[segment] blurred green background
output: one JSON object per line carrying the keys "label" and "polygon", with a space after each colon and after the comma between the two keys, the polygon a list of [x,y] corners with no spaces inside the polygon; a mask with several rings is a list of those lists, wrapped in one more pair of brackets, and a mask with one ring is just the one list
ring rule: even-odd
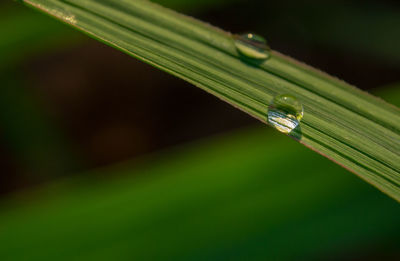
{"label": "blurred green background", "polygon": [[[395,201],[340,167],[197,88],[95,41],[52,19],[12,1],[1,1],[0,6],[0,225],[0,260],[349,260],[400,260],[400,207]],[[203,20],[235,33],[251,31],[266,36],[272,48],[333,74],[400,107],[400,3],[396,1],[359,1],[163,0],[161,4]]]}

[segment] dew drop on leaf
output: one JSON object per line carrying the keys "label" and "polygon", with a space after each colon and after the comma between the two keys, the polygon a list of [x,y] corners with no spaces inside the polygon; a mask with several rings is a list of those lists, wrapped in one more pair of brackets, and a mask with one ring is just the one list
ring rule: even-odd
{"label": "dew drop on leaf", "polygon": [[234,37],[235,39],[235,45],[240,54],[249,58],[262,60],[260,59],[266,59],[270,57],[270,49],[268,45],[266,40],[262,37],[258,35],[250,33],[245,33],[247,34],[238,35]]}
{"label": "dew drop on leaf", "polygon": [[286,134],[290,134],[293,130],[297,128],[303,116],[303,107],[297,98],[291,95],[287,94],[283,94],[274,97],[270,104],[268,108],[268,117],[267,119],[269,124],[281,132]]}

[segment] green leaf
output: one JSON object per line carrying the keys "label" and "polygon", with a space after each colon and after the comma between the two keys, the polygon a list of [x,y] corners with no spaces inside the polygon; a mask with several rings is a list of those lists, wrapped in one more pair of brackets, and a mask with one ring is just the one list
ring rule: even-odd
{"label": "green leaf", "polygon": [[[350,253],[361,253],[382,260],[390,258],[379,258],[375,254],[392,252],[397,253],[400,209],[398,204],[331,162],[282,136],[263,128],[250,128],[226,134],[154,154],[136,161],[91,172],[96,178],[73,177],[69,180],[61,180],[33,193],[20,193],[20,198],[4,202],[0,209],[0,260],[191,260],[321,260],[339,255],[337,259]],[[103,181],[97,177],[107,177]]]}
{"label": "green leaf", "polygon": [[118,49],[190,82],[264,122],[267,122],[268,105],[275,95],[288,93],[298,98],[304,106],[304,118],[294,136],[303,144],[343,166],[397,200],[400,200],[400,113],[399,109],[349,85],[278,53],[273,51],[269,60],[255,63],[240,56],[235,47],[231,34],[144,0],[25,0],[24,3],[41,10]]}

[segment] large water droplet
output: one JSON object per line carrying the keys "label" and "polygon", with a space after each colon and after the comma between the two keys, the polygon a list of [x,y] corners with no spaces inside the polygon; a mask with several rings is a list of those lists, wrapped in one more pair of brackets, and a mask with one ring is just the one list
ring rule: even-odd
{"label": "large water droplet", "polygon": [[265,59],[269,58],[270,54],[270,49],[268,45],[266,40],[262,37],[258,35],[250,33],[246,33],[248,34],[239,35],[235,36],[235,45],[238,51],[243,55],[250,58],[255,59]]}
{"label": "large water droplet", "polygon": [[290,134],[293,130],[297,128],[303,116],[303,107],[296,97],[286,94],[275,96],[268,108],[268,123],[281,132],[286,134]]}

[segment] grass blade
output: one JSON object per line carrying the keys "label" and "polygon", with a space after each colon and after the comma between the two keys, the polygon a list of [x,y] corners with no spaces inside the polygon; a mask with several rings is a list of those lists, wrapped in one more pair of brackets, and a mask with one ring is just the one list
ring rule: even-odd
{"label": "grass blade", "polygon": [[272,52],[271,58],[259,64],[251,63],[242,59],[234,46],[231,34],[164,8],[148,1],[138,0],[25,0],[24,3],[41,10],[116,48],[192,83],[266,123],[269,102],[278,94],[287,93],[295,96],[302,102],[305,111],[298,137],[299,142],[331,159],[364,179],[400,202],[400,113],[399,109],[351,86],[344,82],[329,76],[276,52]]}

